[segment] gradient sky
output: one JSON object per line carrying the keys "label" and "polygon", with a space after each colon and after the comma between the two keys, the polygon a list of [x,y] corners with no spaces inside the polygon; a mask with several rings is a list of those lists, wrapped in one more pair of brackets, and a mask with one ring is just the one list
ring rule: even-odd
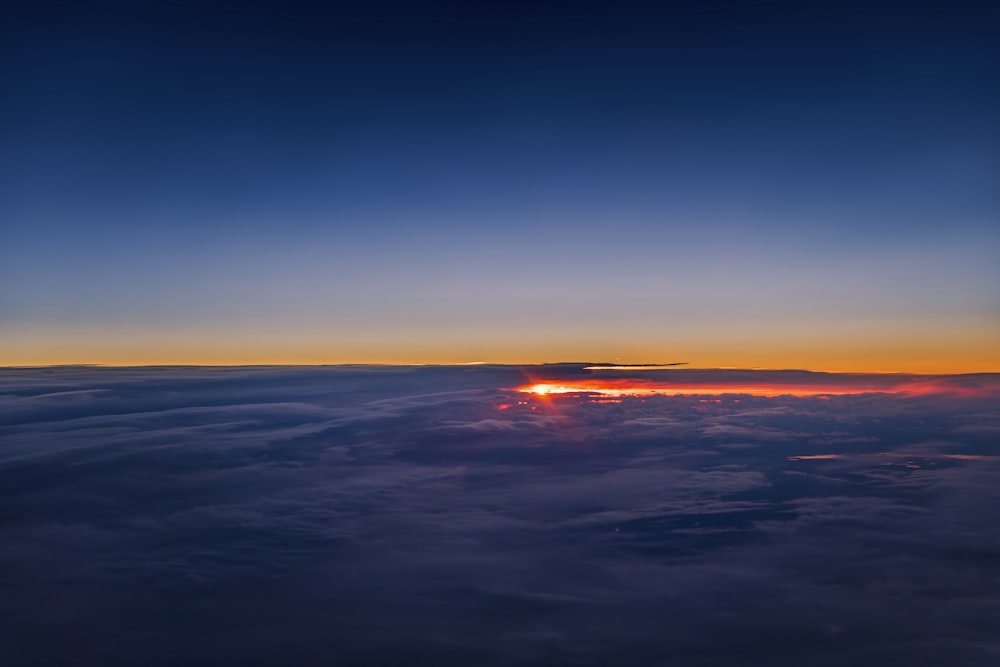
{"label": "gradient sky", "polygon": [[4,102],[0,107],[0,364],[289,363],[394,362],[687,361],[694,365],[943,372],[1000,369],[1000,60],[998,3],[706,2],[363,2],[66,2],[5,3],[0,15]]}

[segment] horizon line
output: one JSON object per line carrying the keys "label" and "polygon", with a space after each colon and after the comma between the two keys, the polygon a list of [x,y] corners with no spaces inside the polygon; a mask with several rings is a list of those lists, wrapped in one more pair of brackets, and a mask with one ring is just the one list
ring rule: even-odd
{"label": "horizon line", "polygon": [[530,362],[526,363],[475,361],[471,362],[421,362],[417,363],[379,362],[295,363],[158,363],[138,364],[90,363],[29,364],[0,365],[0,370],[85,369],[153,369],[190,368],[194,369],[251,368],[325,368],[348,367],[381,367],[390,368],[475,367],[480,366],[521,368],[536,367],[570,366],[589,371],[623,371],[642,372],[679,370],[701,371],[710,370],[765,372],[801,372],[846,375],[857,374],[880,375],[956,376],[965,375],[1000,374],[1000,370],[988,370],[936,372],[886,370],[832,370],[817,368],[792,367],[732,366],[695,366],[687,362],[676,362],[656,364],[610,364],[601,362],[577,361]]}

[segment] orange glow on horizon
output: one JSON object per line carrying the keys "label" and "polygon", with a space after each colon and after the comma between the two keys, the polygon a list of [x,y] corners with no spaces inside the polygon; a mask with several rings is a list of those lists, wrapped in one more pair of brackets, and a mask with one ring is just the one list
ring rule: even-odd
{"label": "orange glow on horizon", "polygon": [[904,322],[878,327],[837,325],[836,335],[804,325],[776,331],[751,329],[741,326],[721,327],[694,326],[667,334],[635,334],[623,323],[607,323],[607,330],[520,325],[443,329],[427,326],[411,327],[403,320],[396,326],[369,328],[326,323],[194,322],[160,322],[156,324],[87,322],[66,326],[0,323],[0,366],[106,365],[111,366],[182,365],[216,366],[381,364],[388,365],[451,365],[484,362],[489,364],[528,365],[575,362],[611,373],[656,371],[679,367],[685,369],[796,369],[827,372],[951,374],[1000,372],[1000,346],[996,345],[1000,319],[945,320],[944,324]]}

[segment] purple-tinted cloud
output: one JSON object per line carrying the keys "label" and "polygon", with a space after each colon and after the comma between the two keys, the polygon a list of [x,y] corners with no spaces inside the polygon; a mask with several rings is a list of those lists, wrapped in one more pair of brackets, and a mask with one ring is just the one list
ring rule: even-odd
{"label": "purple-tinted cloud", "polygon": [[671,664],[684,665],[991,664],[997,654],[998,571],[996,406],[978,397],[872,394],[819,398],[651,396],[598,404],[585,396],[530,398],[507,390],[525,379],[521,368],[479,367],[472,369],[81,369],[9,371],[0,380],[5,420],[0,435],[0,609],[9,621],[0,633],[0,646],[15,664],[404,664]]}

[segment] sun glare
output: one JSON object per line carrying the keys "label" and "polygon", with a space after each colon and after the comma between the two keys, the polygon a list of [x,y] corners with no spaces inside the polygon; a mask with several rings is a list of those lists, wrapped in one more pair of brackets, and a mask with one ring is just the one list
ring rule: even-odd
{"label": "sun glare", "polygon": [[656,396],[684,396],[699,395],[712,396],[732,394],[766,397],[788,396],[805,397],[823,397],[872,393],[915,395],[938,394],[957,394],[971,396],[988,394],[988,390],[956,386],[930,381],[905,381],[897,383],[867,383],[847,384],[843,383],[813,384],[776,383],[760,384],[717,383],[707,384],[670,383],[636,380],[587,379],[562,382],[555,381],[535,383],[517,388],[518,392],[541,396],[566,395],[581,395],[601,397]]}
{"label": "sun glare", "polygon": [[575,394],[587,394],[608,397],[641,396],[668,396],[738,394],[765,396],[780,396],[784,395],[807,396],[860,393],[864,390],[784,386],[663,386],[650,383],[638,384],[612,384],[583,381],[563,384],[539,383],[519,388],[518,391],[539,396]]}

